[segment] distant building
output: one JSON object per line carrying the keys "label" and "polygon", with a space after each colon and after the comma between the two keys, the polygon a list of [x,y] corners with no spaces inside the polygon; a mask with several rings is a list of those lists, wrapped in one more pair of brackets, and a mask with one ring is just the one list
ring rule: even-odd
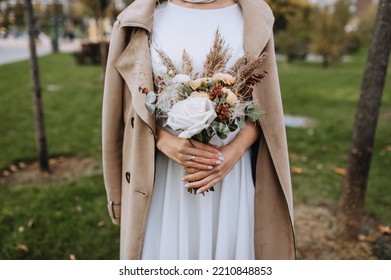
{"label": "distant building", "polygon": [[[35,5],[41,5],[44,7],[51,5],[56,1],[63,6],[63,8],[65,12],[69,11],[69,2],[71,1],[65,0],[32,0],[32,4]],[[8,5],[13,6],[18,2],[24,4],[24,2],[20,0],[7,0],[9,1],[4,1],[0,2],[0,9],[3,10]]]}
{"label": "distant building", "polygon": [[[52,5],[56,2],[62,5],[64,13],[68,13],[69,12],[69,8],[75,0],[32,0],[32,4],[35,5],[40,5],[44,7],[49,6],[47,5]],[[2,10],[8,5],[6,4],[13,6],[18,2],[24,3],[20,0],[9,0],[7,1],[0,1],[0,9]],[[124,1],[120,0],[112,0],[117,9],[122,10],[125,6]],[[95,1],[97,0],[92,0]]]}

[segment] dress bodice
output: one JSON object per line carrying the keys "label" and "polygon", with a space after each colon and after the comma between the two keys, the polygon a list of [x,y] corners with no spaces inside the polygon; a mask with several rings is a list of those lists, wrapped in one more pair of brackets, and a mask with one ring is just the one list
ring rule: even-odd
{"label": "dress bodice", "polygon": [[157,7],[154,17],[154,23],[152,31],[151,52],[153,70],[155,74],[167,71],[163,66],[157,53],[156,48],[162,49],[173,61],[179,68],[182,62],[182,54],[185,49],[192,59],[193,67],[195,73],[200,73],[203,69],[203,65],[206,56],[213,44],[217,28],[230,49],[232,55],[227,64],[228,67],[232,66],[235,61],[244,55],[243,40],[243,16],[240,6],[237,4],[222,8],[205,10],[188,8],[177,5],[168,1]]}

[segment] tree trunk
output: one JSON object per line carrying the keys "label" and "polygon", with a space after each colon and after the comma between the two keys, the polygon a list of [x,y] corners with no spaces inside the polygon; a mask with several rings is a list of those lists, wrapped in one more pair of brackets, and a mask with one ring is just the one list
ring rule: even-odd
{"label": "tree trunk", "polygon": [[59,21],[59,5],[58,0],[54,0],[53,3],[53,32],[52,45],[52,49],[53,53],[58,53],[59,51],[59,46],[58,41],[59,33],[58,29]]}
{"label": "tree trunk", "polygon": [[32,5],[31,0],[25,0],[25,17],[26,25],[28,29],[29,38],[30,60],[30,72],[32,84],[32,91],[33,107],[35,122],[35,134],[36,144],[38,152],[39,162],[41,171],[49,171],[48,157],[44,124],[43,111],[41,97],[41,92],[38,62],[36,52],[34,30],[34,26],[33,9]]}
{"label": "tree trunk", "polygon": [[329,66],[329,56],[326,54],[325,54],[321,57],[323,58],[322,60],[322,64],[321,64],[323,68],[328,68]]}
{"label": "tree trunk", "polygon": [[380,0],[379,7],[372,42],[369,51],[361,89],[361,94],[357,109],[347,166],[347,173],[343,183],[342,190],[336,216],[337,220],[337,229],[340,237],[346,240],[357,240],[361,225],[364,208],[365,197],[369,171],[378,116],[380,108],[381,98],[384,87],[391,47],[391,1],[387,0]]}

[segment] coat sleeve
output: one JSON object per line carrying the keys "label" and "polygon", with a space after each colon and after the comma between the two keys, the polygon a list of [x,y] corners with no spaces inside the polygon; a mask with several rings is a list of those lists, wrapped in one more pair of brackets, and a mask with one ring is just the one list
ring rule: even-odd
{"label": "coat sleeve", "polygon": [[121,201],[122,158],[122,150],[124,123],[123,120],[123,97],[123,87],[124,81],[116,69],[115,64],[124,49],[125,43],[125,39],[123,33],[119,28],[119,21],[114,24],[111,38],[105,76],[104,92],[103,97],[102,120],[102,148],[103,170],[104,182],[107,195],[108,205],[108,210],[113,223],[118,225],[120,221]]}

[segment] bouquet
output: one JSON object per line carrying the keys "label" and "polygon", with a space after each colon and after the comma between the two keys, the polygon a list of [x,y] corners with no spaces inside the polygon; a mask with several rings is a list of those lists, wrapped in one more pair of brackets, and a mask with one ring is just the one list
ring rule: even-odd
{"label": "bouquet", "polygon": [[161,75],[155,76],[156,91],[151,91],[145,88],[139,88],[146,96],[145,106],[150,113],[154,113],[157,119],[163,120],[163,125],[180,132],[179,137],[189,139],[194,139],[208,144],[213,136],[217,135],[221,139],[225,139],[229,133],[246,126],[246,118],[254,122],[260,118],[263,113],[256,105],[252,96],[253,89],[268,73],[260,68],[266,56],[266,52],[256,58],[249,59],[245,56],[237,60],[231,68],[226,69],[227,63],[231,56],[231,51],[217,29],[213,45],[205,59],[203,73],[193,73],[192,61],[187,52],[183,51],[181,68],[177,67],[164,51],[156,49],[167,71]]}

